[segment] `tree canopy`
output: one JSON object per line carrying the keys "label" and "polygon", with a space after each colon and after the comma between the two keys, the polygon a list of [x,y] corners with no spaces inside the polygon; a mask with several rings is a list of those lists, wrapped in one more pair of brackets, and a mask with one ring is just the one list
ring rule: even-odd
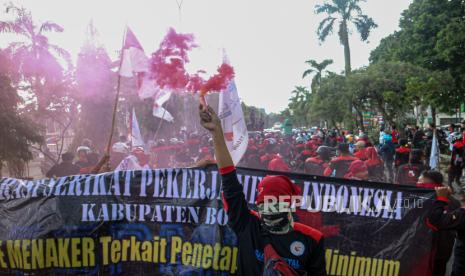
{"label": "tree canopy", "polygon": [[32,120],[24,115],[20,115],[18,111],[18,106],[21,102],[21,98],[17,94],[11,83],[11,80],[6,76],[0,73],[0,92],[2,96],[0,99],[0,129],[2,129],[2,133],[0,136],[0,175],[3,163],[7,163],[12,175],[20,178],[24,172],[24,163],[32,159],[33,157],[31,151],[29,149],[29,145],[33,143],[39,143],[43,141],[43,137],[39,134],[37,125],[34,124]]}

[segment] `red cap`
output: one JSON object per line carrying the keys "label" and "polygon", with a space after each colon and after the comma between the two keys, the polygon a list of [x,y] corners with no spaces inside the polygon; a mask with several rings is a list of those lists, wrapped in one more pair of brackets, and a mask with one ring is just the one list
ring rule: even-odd
{"label": "red cap", "polygon": [[359,160],[356,160],[352,162],[349,167],[348,172],[345,177],[347,178],[351,178],[352,177],[356,174],[362,172],[367,171],[368,169],[366,165],[363,161]]}
{"label": "red cap", "polygon": [[256,199],[256,204],[260,204],[264,202],[265,196],[275,196],[279,201],[279,196],[296,196],[301,194],[301,190],[300,187],[293,183],[288,177],[280,175],[275,176],[267,176],[259,183],[258,188],[259,193]]}

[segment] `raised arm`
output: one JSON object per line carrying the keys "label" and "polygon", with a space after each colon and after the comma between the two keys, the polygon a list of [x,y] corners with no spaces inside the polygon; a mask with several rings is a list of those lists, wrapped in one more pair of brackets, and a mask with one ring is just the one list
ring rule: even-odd
{"label": "raised arm", "polygon": [[229,224],[236,233],[240,233],[251,220],[252,216],[249,212],[248,206],[243,192],[243,188],[237,178],[235,167],[225,142],[220,120],[212,108],[208,107],[205,111],[201,105],[200,110],[200,117],[202,126],[211,132],[213,139],[214,148],[217,162],[222,181],[222,185],[224,206],[228,213],[229,220]]}
{"label": "raised arm", "polygon": [[201,105],[200,110],[200,117],[202,126],[206,129],[209,130],[212,135],[217,164],[220,169],[234,166],[232,159],[225,142],[220,120],[214,111],[211,107],[207,107],[205,111]]}

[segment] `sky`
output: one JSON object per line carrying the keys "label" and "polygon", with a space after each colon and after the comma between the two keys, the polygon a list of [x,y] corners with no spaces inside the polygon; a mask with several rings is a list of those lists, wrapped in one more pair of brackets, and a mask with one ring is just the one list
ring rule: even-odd
{"label": "sky", "polygon": [[[325,0],[149,0],[24,0],[12,2],[23,6],[32,12],[33,18],[36,22],[52,21],[64,27],[64,32],[48,36],[52,42],[70,51],[74,61],[86,37],[86,29],[91,19],[99,33],[99,41],[107,50],[111,57],[116,58],[117,52],[121,47],[123,32],[126,25],[130,27],[138,38],[147,54],[154,53],[169,27],[174,27],[178,32],[193,33],[200,48],[193,51],[188,69],[194,72],[201,68],[212,74],[222,61],[222,49],[225,49],[231,63],[235,70],[236,82],[240,98],[247,104],[263,108],[268,112],[279,112],[286,107],[292,91],[296,85],[310,86],[311,78],[302,79],[302,74],[307,68],[304,60],[313,59],[320,61],[329,58],[335,61],[327,69],[334,72],[341,72],[344,68],[343,49],[337,37],[337,31],[323,43],[318,42],[316,31],[319,23],[325,16],[314,14],[315,4],[322,4]],[[372,32],[368,43],[361,42],[357,33],[353,33],[350,38],[352,59],[352,69],[368,65],[369,54],[379,43],[381,39],[397,30],[401,13],[413,0],[369,0],[361,5],[364,13],[372,17],[379,27]],[[0,47],[4,47],[15,38],[0,33]],[[1,0],[0,21],[9,18],[5,11],[4,4],[12,1]]]}

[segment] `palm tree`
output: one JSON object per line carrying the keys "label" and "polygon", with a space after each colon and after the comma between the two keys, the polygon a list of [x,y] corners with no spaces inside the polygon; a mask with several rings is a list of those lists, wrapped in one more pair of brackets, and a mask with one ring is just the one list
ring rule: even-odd
{"label": "palm tree", "polygon": [[311,94],[305,87],[301,86],[296,86],[294,90],[291,92],[293,95],[289,100],[289,110],[293,111],[294,115],[298,121],[302,122],[302,124],[306,126],[308,121],[307,120],[307,113],[310,101],[311,95]]}
{"label": "palm tree", "polygon": [[51,83],[57,83],[63,80],[63,69],[56,57],[63,58],[68,65],[70,64],[70,57],[68,52],[59,46],[50,43],[45,33],[52,32],[62,32],[63,28],[58,24],[48,21],[36,25],[33,21],[31,13],[25,9],[10,4],[6,11],[15,15],[15,19],[8,21],[0,21],[0,33],[8,33],[17,35],[23,38],[19,41],[10,43],[6,49],[6,51],[14,62],[11,71],[19,74],[17,79],[18,83],[27,83],[30,85],[20,88],[34,92],[37,99],[37,103],[39,114],[45,110],[49,103],[49,99],[45,94],[47,91],[46,86]]}
{"label": "palm tree", "polygon": [[359,3],[366,0],[331,0],[330,2],[326,2],[322,5],[316,5],[315,10],[316,14],[326,13],[328,16],[320,22],[317,32],[319,38],[321,42],[325,41],[329,34],[333,32],[335,24],[339,24],[338,33],[339,39],[344,48],[345,66],[345,74],[348,75],[351,71],[351,63],[349,39],[349,24],[351,23],[356,26],[357,31],[360,35],[362,41],[367,41],[371,30],[377,27],[377,25],[373,20],[373,19],[362,13]]}
{"label": "palm tree", "polygon": [[311,59],[304,62],[308,64],[309,64],[310,68],[304,72],[302,78],[304,78],[308,75],[315,73],[315,74],[311,82],[311,88],[312,92],[315,92],[317,87],[319,87],[323,73],[323,72],[326,68],[328,66],[333,63],[333,59],[326,59],[319,63],[316,61]]}

